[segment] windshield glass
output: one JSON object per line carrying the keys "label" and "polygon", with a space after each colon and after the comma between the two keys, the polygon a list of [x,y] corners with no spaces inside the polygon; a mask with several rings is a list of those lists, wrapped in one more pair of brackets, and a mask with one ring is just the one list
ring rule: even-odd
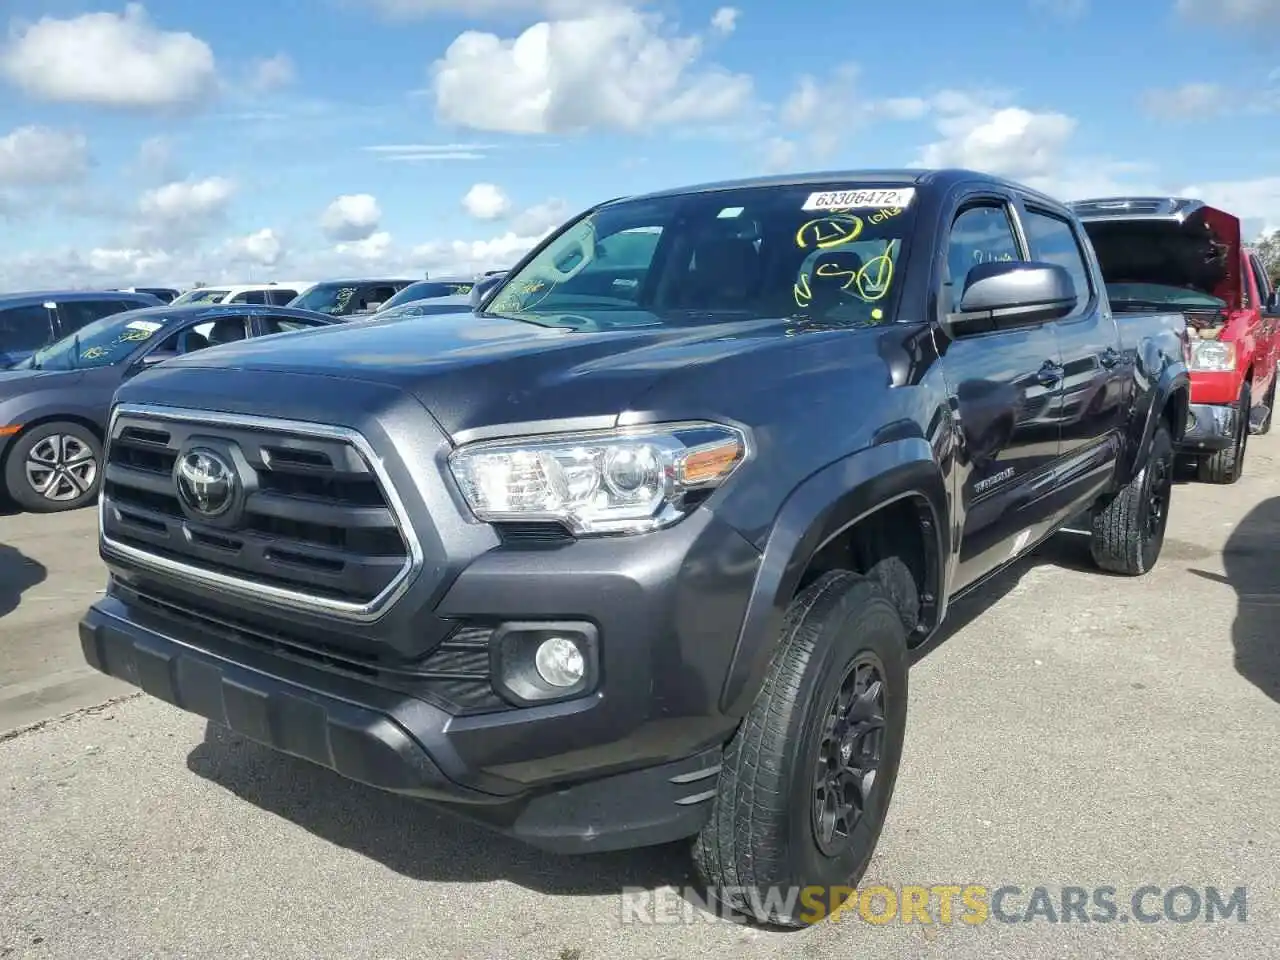
{"label": "windshield glass", "polygon": [[914,215],[913,189],[834,183],[817,185],[762,186],[625,201],[609,205],[569,225],[520,270],[508,276],[489,304],[487,312],[551,326],[596,330],[638,326],[666,326],[772,317],[804,317],[843,325],[887,322],[898,300],[894,277]]}
{"label": "windshield glass", "polygon": [[178,297],[173,301],[173,305],[179,305],[191,303],[218,303],[230,293],[228,289],[198,288],[187,292]]}
{"label": "windshield glass", "polygon": [[1222,309],[1227,306],[1226,301],[1198,289],[1153,283],[1118,282],[1106,284],[1109,299],[1113,302],[1120,303],[1128,301],[1172,307],[1211,309]]}
{"label": "windshield glass", "polygon": [[148,311],[130,311],[109,316],[88,324],[76,332],[35,353],[23,366],[37,369],[58,370],[83,369],[108,366],[121,361],[170,322],[172,318],[163,314]]}
{"label": "windshield glass", "polygon": [[348,312],[352,300],[359,289],[359,284],[331,283],[333,284],[318,284],[306,293],[290,302],[291,307],[333,315],[340,315]]}
{"label": "windshield glass", "polygon": [[412,302],[426,299],[469,295],[474,285],[472,282],[456,281],[421,281],[409,285],[384,303],[379,312]]}

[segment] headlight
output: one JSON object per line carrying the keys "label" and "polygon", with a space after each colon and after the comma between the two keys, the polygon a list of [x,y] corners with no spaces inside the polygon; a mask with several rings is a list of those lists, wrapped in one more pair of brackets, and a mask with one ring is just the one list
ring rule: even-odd
{"label": "headlight", "polygon": [[747,437],[737,429],[714,423],[678,423],[601,432],[542,436],[508,441],[487,441],[461,447],[450,456],[450,468],[474,514],[483,521],[557,521],[577,535],[644,532],[668,526],[682,519],[708,492],[723,483],[747,457]]}
{"label": "headlight", "polygon": [[1229,371],[1234,370],[1236,363],[1235,343],[1210,340],[1198,340],[1191,343],[1191,369],[1201,371]]}

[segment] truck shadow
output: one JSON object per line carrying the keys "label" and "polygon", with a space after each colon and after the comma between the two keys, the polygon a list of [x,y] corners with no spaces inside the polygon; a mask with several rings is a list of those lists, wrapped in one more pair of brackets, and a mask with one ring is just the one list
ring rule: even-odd
{"label": "truck shadow", "polygon": [[[505,880],[544,894],[576,896],[619,895],[624,888],[672,886],[681,891],[695,884],[687,842],[646,849],[568,857],[541,852],[434,805],[368,788],[310,763],[275,752],[211,723],[206,726],[205,740],[188,755],[187,766],[193,773],[329,842],[374,860],[395,872],[419,881],[458,883]],[[931,650],[1004,597],[1027,570],[1046,564],[1071,568],[1090,565],[1087,538],[1062,533],[952,607],[944,634],[929,644]]]}
{"label": "truck shadow", "polygon": [[687,843],[632,851],[564,857],[536,850],[435,805],[363,786],[311,763],[272,751],[212,723],[206,726],[205,740],[188,755],[187,768],[257,807],[282,818],[331,843],[377,861],[389,869],[417,881],[460,883],[504,880],[541,893],[563,896],[619,895],[625,887],[692,883]]}
{"label": "truck shadow", "polygon": [[0,619],[17,609],[23,593],[27,590],[42,583],[47,577],[47,569],[43,564],[27,556],[16,548],[6,544],[0,544]]}
{"label": "truck shadow", "polygon": [[1238,673],[1273,700],[1280,703],[1280,632],[1277,628],[1277,619],[1280,615],[1280,535],[1280,497],[1273,497],[1258,504],[1236,525],[1223,550],[1223,574],[1194,569],[1188,571],[1204,579],[1229,586],[1236,592],[1237,610],[1232,629],[1234,664]]}

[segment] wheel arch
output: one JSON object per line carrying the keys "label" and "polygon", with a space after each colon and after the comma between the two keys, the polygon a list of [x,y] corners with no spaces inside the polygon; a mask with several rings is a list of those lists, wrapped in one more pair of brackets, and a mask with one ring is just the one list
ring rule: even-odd
{"label": "wheel arch", "polygon": [[62,422],[71,423],[83,427],[93,434],[101,446],[105,446],[105,427],[85,414],[73,412],[50,412],[46,411],[24,420],[19,431],[12,435],[5,447],[4,454],[0,459],[0,472],[4,469],[18,441],[35,429],[48,424]]}
{"label": "wheel arch", "polygon": [[[950,553],[949,502],[944,474],[928,442],[921,438],[904,438],[867,448],[833,463],[807,478],[790,494],[779,511],[767,542],[721,692],[720,707],[728,716],[744,716],[762,683],[779,636],[788,604],[802,586],[814,560],[844,537],[866,529],[863,525],[893,516],[892,528],[905,535],[918,535],[923,559],[922,581],[919,586],[922,601],[921,630],[925,636],[941,617],[945,607],[945,581]],[[902,519],[916,517],[915,528],[901,528]]]}
{"label": "wheel arch", "polygon": [[1142,422],[1141,432],[1136,435],[1123,472],[1121,485],[1128,482],[1144,468],[1149,456],[1151,440],[1160,422],[1168,423],[1175,446],[1184,438],[1190,405],[1191,386],[1189,373],[1184,365],[1167,367],[1155,385],[1153,399]]}

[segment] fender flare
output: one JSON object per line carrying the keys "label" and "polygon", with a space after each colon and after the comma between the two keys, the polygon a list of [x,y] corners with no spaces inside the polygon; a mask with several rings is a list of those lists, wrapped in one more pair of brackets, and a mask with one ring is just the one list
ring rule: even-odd
{"label": "fender flare", "polygon": [[1184,435],[1190,399],[1191,384],[1189,374],[1185,365],[1179,364],[1165,368],[1155,386],[1151,402],[1147,410],[1142,429],[1130,456],[1130,462],[1123,476],[1126,483],[1139,474],[1145,467],[1149,457],[1151,439],[1170,402],[1178,403],[1173,422],[1173,439],[1176,445]]}
{"label": "fender flare", "polygon": [[879,509],[910,496],[927,502],[934,538],[927,548],[933,550],[929,588],[941,608],[944,602],[943,582],[950,552],[949,499],[944,475],[927,440],[918,437],[900,439],[870,447],[834,462],[808,477],[790,494],[779,511],[766,544],[721,693],[720,708],[727,716],[740,717],[746,714],[763,680],[779,637],[786,609],[808,564],[816,551],[840,532]]}

